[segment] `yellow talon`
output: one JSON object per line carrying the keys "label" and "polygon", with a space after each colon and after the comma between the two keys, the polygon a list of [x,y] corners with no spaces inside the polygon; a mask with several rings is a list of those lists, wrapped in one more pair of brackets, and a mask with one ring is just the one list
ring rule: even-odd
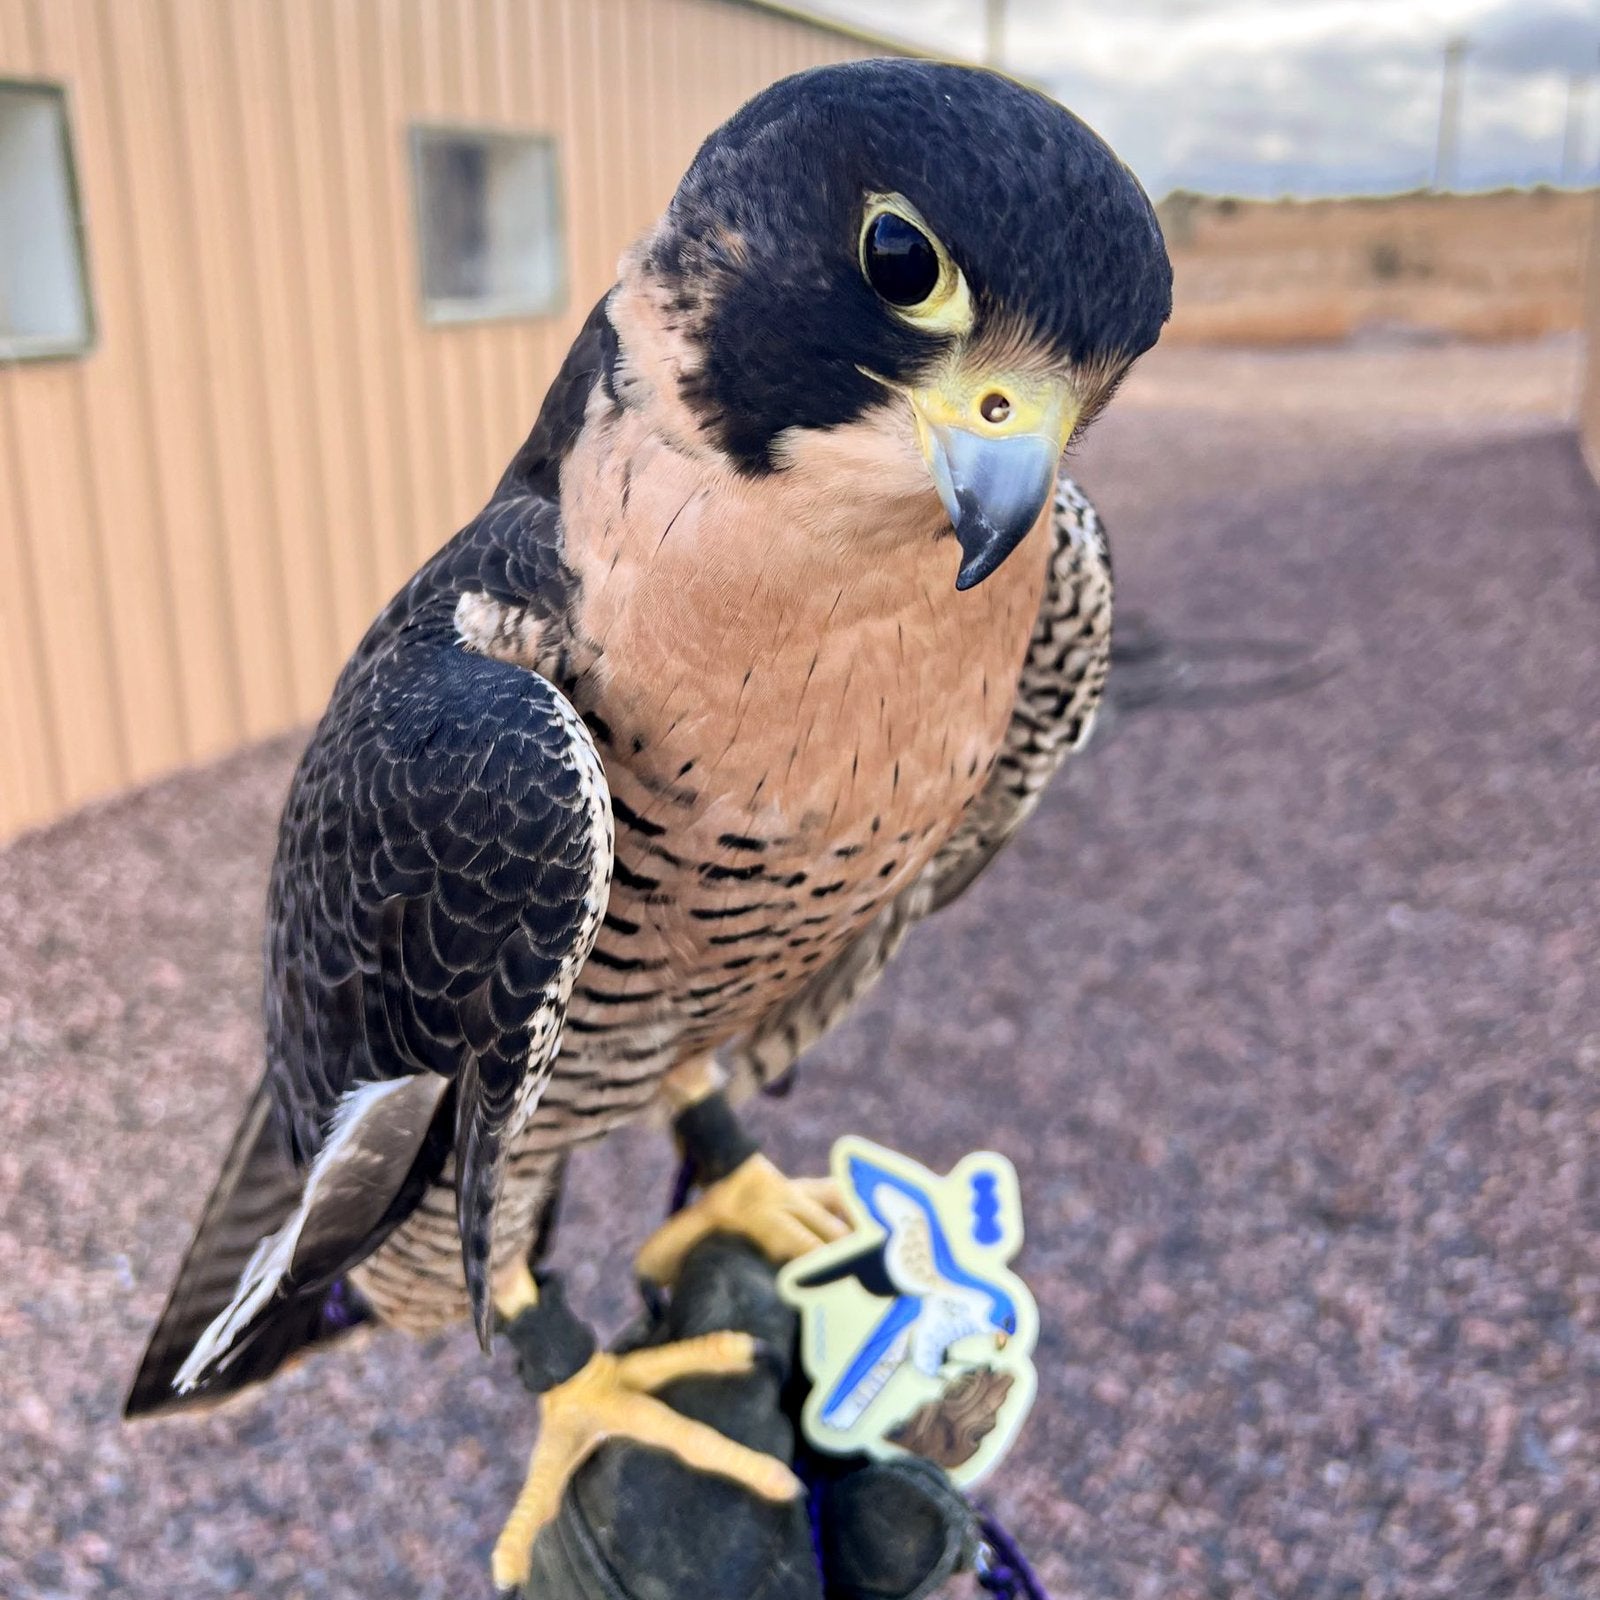
{"label": "yellow talon", "polygon": [[635,1260],[639,1276],[665,1288],[674,1284],[690,1251],[704,1238],[721,1232],[753,1242],[774,1266],[784,1264],[842,1236],[849,1230],[835,1184],[826,1179],[789,1179],[766,1157],[754,1154],[663,1225],[645,1244]]}
{"label": "yellow talon", "polygon": [[538,1286],[531,1270],[525,1262],[519,1260],[497,1277],[493,1290],[494,1305],[503,1322],[510,1323],[522,1312],[536,1307],[539,1302]]}
{"label": "yellow talon", "polygon": [[609,1438],[625,1438],[667,1451],[693,1468],[737,1481],[761,1497],[780,1501],[800,1495],[803,1485],[783,1462],[739,1444],[706,1425],[686,1418],[652,1396],[655,1389],[688,1376],[743,1375],[753,1368],[756,1346],[749,1334],[722,1332],[620,1355],[598,1353],[574,1376],[542,1396],[540,1430],[525,1483],[497,1541],[490,1564],[494,1583],[502,1591],[517,1591],[527,1583],[537,1534],[557,1513],[566,1483],[597,1446]]}

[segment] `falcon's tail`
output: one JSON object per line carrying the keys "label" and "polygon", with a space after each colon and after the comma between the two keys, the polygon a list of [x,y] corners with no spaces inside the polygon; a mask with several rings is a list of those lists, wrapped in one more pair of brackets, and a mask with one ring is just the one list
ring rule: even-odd
{"label": "falcon's tail", "polygon": [[271,1375],[296,1352],[334,1337],[363,1320],[339,1283],[278,1301],[271,1314],[240,1339],[233,1359],[223,1371],[211,1371],[188,1392],[174,1388],[177,1375],[212,1322],[228,1307],[257,1248],[292,1216],[301,1199],[305,1177],[295,1169],[272,1126],[270,1101],[264,1089],[258,1089],[246,1110],[125,1402],[124,1415],[131,1418],[211,1403]]}

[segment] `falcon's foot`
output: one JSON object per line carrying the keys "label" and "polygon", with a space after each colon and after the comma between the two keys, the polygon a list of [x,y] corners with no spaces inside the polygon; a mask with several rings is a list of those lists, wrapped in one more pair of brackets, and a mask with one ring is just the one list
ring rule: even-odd
{"label": "falcon's foot", "polygon": [[689,1252],[703,1239],[714,1234],[728,1234],[751,1241],[776,1267],[846,1235],[849,1224],[837,1183],[828,1178],[789,1178],[762,1154],[752,1154],[670,1219],[648,1239],[635,1260],[640,1277],[664,1289],[673,1285]]}
{"label": "falcon's foot", "polygon": [[567,1306],[554,1278],[540,1285],[526,1267],[518,1265],[497,1284],[495,1301],[527,1386],[542,1396],[540,1430],[523,1488],[495,1546],[491,1565],[497,1589],[515,1591],[527,1584],[537,1534],[557,1515],[568,1480],[603,1441],[624,1438],[669,1452],[692,1468],[734,1480],[765,1499],[782,1501],[803,1493],[802,1485],[784,1462],[733,1441],[709,1426],[683,1416],[655,1397],[655,1391],[684,1377],[742,1376],[754,1370],[758,1345],[747,1333],[727,1331],[617,1354],[596,1350],[591,1331]]}
{"label": "falcon's foot", "polygon": [[653,1396],[656,1389],[685,1377],[744,1375],[752,1370],[758,1353],[755,1341],[745,1333],[721,1332],[619,1355],[597,1351],[575,1375],[543,1393],[540,1430],[525,1484],[494,1548],[491,1574],[500,1591],[519,1591],[528,1579],[537,1534],[557,1513],[567,1481],[598,1445],[608,1439],[626,1438],[667,1451],[694,1469],[732,1479],[763,1498],[780,1502],[801,1495],[804,1487],[785,1463],[739,1444],[706,1425],[684,1417]]}

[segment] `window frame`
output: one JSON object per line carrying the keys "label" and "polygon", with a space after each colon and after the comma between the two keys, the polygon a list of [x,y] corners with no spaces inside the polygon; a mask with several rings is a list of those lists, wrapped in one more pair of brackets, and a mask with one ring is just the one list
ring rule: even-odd
{"label": "window frame", "polygon": [[79,177],[73,121],[73,103],[69,86],[61,80],[28,78],[0,73],[0,92],[21,91],[54,99],[58,109],[57,126],[83,317],[82,332],[73,336],[11,335],[0,321],[0,366],[52,360],[83,359],[98,347],[100,334],[81,181]]}
{"label": "window frame", "polygon": [[[560,140],[554,132],[542,129],[447,119],[410,120],[406,132],[416,269],[417,303],[425,326],[444,329],[505,322],[544,322],[560,318],[568,308],[571,290],[570,241]],[[551,187],[551,209],[556,232],[554,287],[545,303],[521,303],[503,296],[482,300],[433,296],[428,293],[425,247],[423,152],[431,138],[473,139],[488,144],[536,144],[548,152]]]}

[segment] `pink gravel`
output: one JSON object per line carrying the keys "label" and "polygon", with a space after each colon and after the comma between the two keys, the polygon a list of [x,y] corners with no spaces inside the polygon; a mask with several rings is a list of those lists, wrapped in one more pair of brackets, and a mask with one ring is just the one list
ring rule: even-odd
{"label": "pink gravel", "polygon": [[[1018,1160],[1032,1227],[1023,1265],[1045,1309],[1039,1406],[994,1495],[1057,1594],[1103,1600],[1600,1596],[1600,573],[1600,505],[1565,417],[1571,346],[1158,357],[1094,434],[1081,468],[1116,533],[1121,603],[1176,640],[1257,638],[1311,645],[1339,670],[1309,692],[1257,704],[1159,707],[1120,719],[977,890],[920,934],[870,1004],[817,1052],[791,1100],[757,1110],[774,1152],[794,1168],[820,1166],[832,1135],[854,1128],[940,1164],[989,1142]],[[309,1363],[242,1405],[196,1420],[126,1429],[117,1406],[247,1087],[256,1074],[260,902],[292,740],[99,808],[0,853],[0,1594],[11,1598],[486,1595],[485,1556],[525,1463],[532,1420],[505,1355],[486,1363],[465,1331],[421,1345],[389,1333]],[[626,1255],[660,1208],[669,1172],[664,1140],[641,1128],[581,1162],[560,1248],[583,1302],[613,1322],[626,1311]]]}

